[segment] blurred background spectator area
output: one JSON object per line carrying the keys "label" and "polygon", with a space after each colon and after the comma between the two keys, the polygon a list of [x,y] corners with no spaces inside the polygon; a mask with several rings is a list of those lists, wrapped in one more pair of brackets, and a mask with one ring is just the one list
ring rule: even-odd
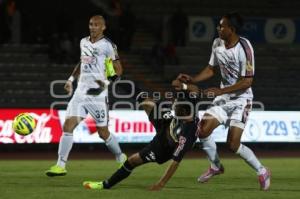
{"label": "blurred background spectator area", "polygon": [[[125,77],[134,80],[143,86],[158,91],[163,92],[170,89],[170,81],[180,72],[195,74],[207,65],[211,51],[211,44],[216,35],[215,26],[222,15],[231,11],[239,11],[244,17],[246,22],[242,34],[250,39],[254,47],[256,59],[256,74],[253,87],[256,101],[264,102],[266,110],[300,110],[300,87],[298,75],[300,71],[300,20],[299,15],[300,1],[287,0],[247,1],[242,3],[238,0],[219,1],[215,0],[150,0],[81,0],[77,1],[65,0],[51,0],[46,1],[32,0],[0,0],[0,87],[4,91],[0,101],[0,107],[49,107],[56,99],[50,95],[50,85],[54,80],[67,79],[74,66],[79,60],[79,40],[88,35],[88,20],[92,15],[99,14],[105,17],[107,24],[106,35],[118,46],[125,73]],[[200,85],[202,87],[220,84],[217,77]],[[64,94],[63,85],[53,88],[57,94]]]}

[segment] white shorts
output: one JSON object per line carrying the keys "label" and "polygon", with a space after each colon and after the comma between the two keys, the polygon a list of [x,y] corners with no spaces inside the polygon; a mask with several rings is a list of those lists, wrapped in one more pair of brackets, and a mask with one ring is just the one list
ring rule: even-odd
{"label": "white shorts", "polygon": [[108,126],[108,97],[103,95],[97,96],[91,96],[79,93],[80,92],[75,92],[73,96],[68,105],[66,113],[66,118],[73,116],[84,118],[86,118],[87,114],[89,113],[94,119],[96,123],[96,126],[102,127],[104,126]]}
{"label": "white shorts", "polygon": [[221,124],[233,126],[237,126],[243,129],[247,120],[248,116],[252,109],[252,99],[242,98],[227,99],[222,96],[219,96],[215,98],[213,102],[213,106],[209,108],[206,112],[216,118]]}

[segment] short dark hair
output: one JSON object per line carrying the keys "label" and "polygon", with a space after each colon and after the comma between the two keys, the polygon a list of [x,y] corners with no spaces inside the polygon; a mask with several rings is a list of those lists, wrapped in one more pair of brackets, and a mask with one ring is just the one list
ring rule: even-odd
{"label": "short dark hair", "polygon": [[191,114],[195,114],[195,106],[197,99],[193,97],[190,97],[186,92],[184,97],[179,97],[175,100],[174,105],[175,103],[175,115],[180,116],[190,116]]}
{"label": "short dark hair", "polygon": [[224,17],[228,19],[229,23],[230,26],[234,28],[236,33],[240,33],[241,30],[243,26],[244,22],[242,16],[237,12],[230,12],[232,13],[228,13],[223,16]]}
{"label": "short dark hair", "polygon": [[191,104],[188,103],[188,101],[177,101],[179,102],[175,102],[175,115],[178,116],[187,116],[191,115],[193,106],[191,108]]}

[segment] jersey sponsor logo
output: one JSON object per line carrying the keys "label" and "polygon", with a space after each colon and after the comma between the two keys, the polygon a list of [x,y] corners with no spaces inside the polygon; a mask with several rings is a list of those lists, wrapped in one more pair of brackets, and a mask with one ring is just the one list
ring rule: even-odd
{"label": "jersey sponsor logo", "polygon": [[100,49],[98,48],[93,48],[93,53],[92,51],[93,56],[99,56],[100,54]]}
{"label": "jersey sponsor logo", "polygon": [[81,63],[86,64],[96,64],[96,60],[97,62],[96,57],[90,56],[83,56],[85,55],[81,56]]}
{"label": "jersey sponsor logo", "polygon": [[179,154],[183,149],[186,142],[186,138],[182,136],[180,136],[179,139],[179,143],[177,148],[173,155],[176,156],[180,155]]}

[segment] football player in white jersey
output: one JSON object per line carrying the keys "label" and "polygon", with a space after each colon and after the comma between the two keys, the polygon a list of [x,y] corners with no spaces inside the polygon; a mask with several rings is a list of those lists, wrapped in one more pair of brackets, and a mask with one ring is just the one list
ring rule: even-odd
{"label": "football player in white jersey", "polygon": [[[66,116],[66,119],[63,126],[63,134],[61,137],[58,150],[58,159],[56,164],[46,171],[46,175],[51,176],[61,176],[66,175],[67,172],[65,168],[68,156],[71,150],[73,143],[73,131],[82,120],[86,117],[88,113],[94,118],[99,136],[104,140],[108,148],[115,156],[117,161],[121,164],[128,158],[123,154],[115,137],[108,131],[108,91],[107,87],[111,81],[116,80],[122,73],[122,67],[117,52],[116,46],[102,34],[106,27],[104,17],[97,15],[90,18],[89,23],[90,36],[83,38],[80,43],[81,55],[81,60],[79,64],[77,64],[72,74],[65,85],[65,90],[71,95],[73,91],[72,83],[78,77],[78,85],[71,100],[68,105]],[[113,70],[116,74],[109,74],[108,70]],[[108,68],[110,65],[114,69]]]}
{"label": "football player in white jersey", "polygon": [[224,173],[224,169],[218,157],[216,145],[210,136],[215,128],[222,124],[229,127],[227,139],[227,143],[231,151],[237,154],[245,160],[257,173],[261,189],[268,190],[270,186],[270,171],[261,164],[251,149],[240,143],[241,138],[248,115],[252,107],[252,100],[253,96],[251,86],[253,81],[254,71],[254,54],[253,49],[249,41],[238,34],[239,30],[242,26],[242,20],[239,14],[235,13],[231,13],[223,16],[219,23],[217,29],[219,37],[214,40],[212,47],[212,51],[208,66],[198,74],[192,77],[186,74],[181,74],[173,81],[173,85],[180,89],[200,92],[198,87],[193,84],[199,82],[209,79],[214,75],[216,66],[219,66],[221,73],[221,83],[220,88],[210,88],[203,91],[200,91],[208,96],[215,96],[212,107],[207,110],[199,125],[199,137],[207,154],[211,164],[207,172],[206,172],[198,178],[198,182],[206,182],[211,178],[216,175]]}

